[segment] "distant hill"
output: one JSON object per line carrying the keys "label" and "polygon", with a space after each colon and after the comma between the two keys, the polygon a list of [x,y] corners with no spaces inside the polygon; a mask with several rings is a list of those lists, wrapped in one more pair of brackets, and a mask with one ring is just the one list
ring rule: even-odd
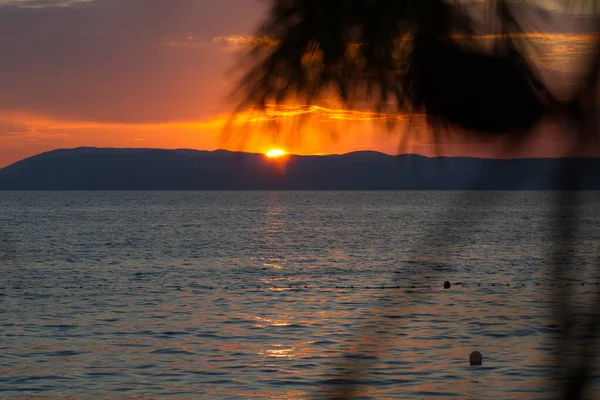
{"label": "distant hill", "polygon": [[499,160],[449,157],[429,158],[415,155],[391,156],[375,152],[358,152],[341,155],[315,156],[288,156],[284,159],[272,160],[261,154],[239,153],[220,150],[211,152],[188,150],[76,148],[56,150],[25,159],[0,170],[0,190],[542,190],[575,188],[561,174],[561,166],[570,165],[583,179],[582,189],[600,190],[600,159],[531,159]]}

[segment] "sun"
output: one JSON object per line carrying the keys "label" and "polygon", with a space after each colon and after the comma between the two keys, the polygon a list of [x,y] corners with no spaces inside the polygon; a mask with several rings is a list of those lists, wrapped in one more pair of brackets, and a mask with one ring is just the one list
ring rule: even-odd
{"label": "sun", "polygon": [[272,149],[266,153],[266,156],[269,158],[278,158],[286,155],[287,154],[284,150],[278,149]]}

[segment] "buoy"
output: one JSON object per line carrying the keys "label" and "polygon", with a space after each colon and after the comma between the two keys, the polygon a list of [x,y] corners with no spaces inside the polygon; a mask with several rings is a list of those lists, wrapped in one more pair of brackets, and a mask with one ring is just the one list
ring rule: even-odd
{"label": "buoy", "polygon": [[444,289],[448,289],[452,286],[451,285],[449,281],[445,281],[447,282],[444,282]]}
{"label": "buoy", "polygon": [[473,366],[478,366],[482,365],[482,356],[480,352],[476,351],[475,351],[471,353],[469,357],[470,365]]}

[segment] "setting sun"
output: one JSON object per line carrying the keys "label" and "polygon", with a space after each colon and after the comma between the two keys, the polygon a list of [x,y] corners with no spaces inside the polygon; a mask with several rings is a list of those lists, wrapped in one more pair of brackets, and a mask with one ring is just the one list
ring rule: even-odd
{"label": "setting sun", "polygon": [[266,154],[267,157],[272,158],[276,158],[281,157],[287,154],[286,152],[280,149],[275,149],[268,151]]}

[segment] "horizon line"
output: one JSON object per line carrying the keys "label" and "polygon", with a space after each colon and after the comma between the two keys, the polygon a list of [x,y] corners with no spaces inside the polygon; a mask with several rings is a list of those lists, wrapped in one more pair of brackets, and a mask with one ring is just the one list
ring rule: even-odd
{"label": "horizon line", "polygon": [[[407,153],[391,154],[376,150],[366,150],[357,150],[344,153],[310,154],[304,154],[286,153],[286,156],[293,157],[320,157],[343,156],[361,153],[373,153],[390,157],[404,157],[409,156],[430,159],[446,159],[450,158],[457,159],[468,159],[491,160],[507,161],[514,160],[537,160],[560,159],[598,159],[599,157],[588,156],[580,157],[575,156],[567,157],[537,157],[533,156],[515,157],[491,157],[469,156],[450,156],[446,155],[434,156],[428,156],[416,153]],[[58,148],[42,152],[19,160],[0,168],[1,170],[29,159],[37,157],[42,155],[60,151],[72,151],[88,149],[101,150],[136,150],[141,151],[145,150],[178,151],[186,151],[212,153],[219,152],[223,152],[254,155],[265,155],[265,153],[250,151],[232,150],[221,148],[213,150],[208,150],[188,148],[170,148],[148,147],[108,147],[86,146],[80,146],[69,148]]]}

